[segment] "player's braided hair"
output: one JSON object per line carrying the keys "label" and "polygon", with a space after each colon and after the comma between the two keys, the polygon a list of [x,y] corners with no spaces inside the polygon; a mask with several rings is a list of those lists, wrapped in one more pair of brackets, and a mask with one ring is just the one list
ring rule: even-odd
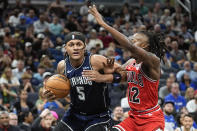
{"label": "player's braided hair", "polygon": [[149,47],[149,51],[153,53],[158,57],[164,62],[163,58],[165,54],[168,50],[167,46],[166,46],[164,41],[165,37],[166,36],[162,33],[149,32],[142,31],[138,33],[141,33],[147,36],[148,37]]}

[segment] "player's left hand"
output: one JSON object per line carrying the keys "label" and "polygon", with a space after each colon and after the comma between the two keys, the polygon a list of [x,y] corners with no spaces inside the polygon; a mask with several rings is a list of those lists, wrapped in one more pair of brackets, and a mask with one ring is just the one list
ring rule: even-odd
{"label": "player's left hand", "polygon": [[98,71],[92,70],[83,70],[82,75],[83,77],[87,77],[89,81],[102,82],[104,82],[102,80],[102,76]]}
{"label": "player's left hand", "polygon": [[89,8],[88,12],[92,14],[95,18],[98,24],[102,26],[104,23],[105,25],[105,23],[101,15],[98,11],[95,5],[91,5],[93,6],[89,6]]}

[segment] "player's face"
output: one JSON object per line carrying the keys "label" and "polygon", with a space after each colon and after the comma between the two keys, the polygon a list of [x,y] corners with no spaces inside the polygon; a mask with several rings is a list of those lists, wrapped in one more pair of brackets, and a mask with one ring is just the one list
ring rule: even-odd
{"label": "player's face", "polygon": [[66,45],[65,47],[67,52],[71,59],[76,60],[82,59],[84,56],[85,48],[85,44],[80,40],[70,40]]}
{"label": "player's face", "polygon": [[183,125],[184,125],[186,129],[190,129],[192,127],[193,123],[193,121],[191,117],[185,116],[183,121]]}
{"label": "player's face", "polygon": [[144,49],[147,49],[149,45],[148,42],[148,37],[145,35],[141,33],[135,33],[130,39],[133,44]]}

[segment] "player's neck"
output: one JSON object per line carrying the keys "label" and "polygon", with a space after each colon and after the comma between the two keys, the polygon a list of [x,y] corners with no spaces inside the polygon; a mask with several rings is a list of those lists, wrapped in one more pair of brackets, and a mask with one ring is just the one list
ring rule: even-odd
{"label": "player's neck", "polygon": [[76,68],[82,65],[80,64],[83,64],[84,58],[77,60],[70,59],[70,62],[72,66]]}

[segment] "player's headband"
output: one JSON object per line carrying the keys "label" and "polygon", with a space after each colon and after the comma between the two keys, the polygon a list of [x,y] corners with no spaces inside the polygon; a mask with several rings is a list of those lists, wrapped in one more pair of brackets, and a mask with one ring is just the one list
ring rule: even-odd
{"label": "player's headband", "polygon": [[85,45],[85,37],[82,33],[78,32],[70,32],[72,33],[67,34],[65,38],[65,44],[66,44],[71,40],[81,40]]}

